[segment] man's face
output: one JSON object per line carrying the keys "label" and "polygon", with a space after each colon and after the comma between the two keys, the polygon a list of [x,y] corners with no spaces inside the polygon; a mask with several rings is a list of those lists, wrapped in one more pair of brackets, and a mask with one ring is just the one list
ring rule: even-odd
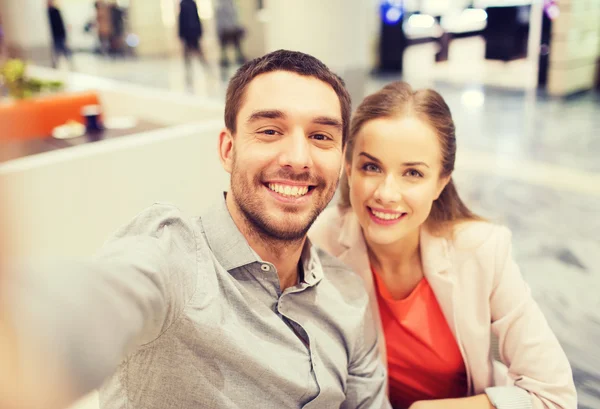
{"label": "man's face", "polygon": [[236,209],[230,209],[234,218],[241,216],[264,236],[277,240],[297,240],[303,238],[318,215],[327,205],[334,195],[338,183],[342,161],[342,122],[339,98],[331,86],[315,78],[284,71],[276,71],[256,76],[248,86],[237,117],[237,130],[235,136],[225,129],[220,135],[220,153],[225,170],[231,174],[231,185],[230,194]]}

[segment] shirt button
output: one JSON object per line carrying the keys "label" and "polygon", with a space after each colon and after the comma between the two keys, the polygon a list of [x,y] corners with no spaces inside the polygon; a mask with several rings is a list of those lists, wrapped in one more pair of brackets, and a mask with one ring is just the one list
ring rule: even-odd
{"label": "shirt button", "polygon": [[262,264],[261,267],[262,270],[266,272],[270,271],[270,266],[267,264]]}

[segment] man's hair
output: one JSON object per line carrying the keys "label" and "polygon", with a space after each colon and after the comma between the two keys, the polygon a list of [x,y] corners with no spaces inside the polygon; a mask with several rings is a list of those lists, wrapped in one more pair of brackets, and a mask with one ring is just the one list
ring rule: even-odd
{"label": "man's hair", "polygon": [[225,109],[225,125],[232,133],[236,133],[236,119],[243,101],[247,87],[254,78],[261,74],[277,71],[286,71],[305,76],[314,77],[331,86],[338,96],[340,104],[343,128],[343,145],[345,145],[349,131],[351,108],[351,98],[345,87],[344,81],[319,60],[312,56],[299,52],[284,50],[278,50],[250,61],[240,67],[230,81],[227,89]]}

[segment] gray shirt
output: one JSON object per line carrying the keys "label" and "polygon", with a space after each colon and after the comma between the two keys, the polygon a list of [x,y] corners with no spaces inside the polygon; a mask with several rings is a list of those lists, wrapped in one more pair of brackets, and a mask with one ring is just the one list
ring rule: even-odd
{"label": "gray shirt", "polygon": [[52,323],[56,345],[61,345],[74,375],[85,390],[111,374],[100,390],[100,406],[107,409],[228,408],[389,408],[386,393],[386,372],[378,357],[377,334],[361,279],[335,259],[307,242],[302,255],[303,277],[298,284],[281,292],[275,267],[257,256],[236,226],[222,198],[200,218],[189,219],[173,206],[155,205],[141,213],[106,244],[94,262],[67,269],[78,273],[63,273],[46,284],[58,288],[56,280],[69,279],[70,285],[61,301],[62,308],[69,308],[69,320]]}

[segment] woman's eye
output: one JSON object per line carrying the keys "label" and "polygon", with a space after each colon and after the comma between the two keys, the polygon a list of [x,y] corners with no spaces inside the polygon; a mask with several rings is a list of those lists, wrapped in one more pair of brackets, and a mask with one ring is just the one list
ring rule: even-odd
{"label": "woman's eye", "polygon": [[378,172],[380,171],[379,167],[371,163],[365,163],[362,168],[364,171],[371,172]]}
{"label": "woman's eye", "polygon": [[407,175],[411,177],[421,177],[423,176],[419,171],[412,169],[406,172],[406,176]]}

